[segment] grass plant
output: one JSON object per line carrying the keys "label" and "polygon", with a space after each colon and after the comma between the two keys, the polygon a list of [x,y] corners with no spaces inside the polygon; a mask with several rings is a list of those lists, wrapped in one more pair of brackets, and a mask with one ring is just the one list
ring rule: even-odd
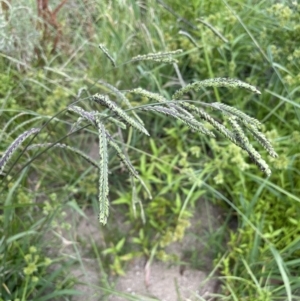
{"label": "grass plant", "polygon": [[[216,255],[215,263],[220,272],[222,287],[216,298],[222,300],[299,300],[299,194],[300,190],[299,123],[299,3],[286,1],[192,1],[188,7],[178,1],[148,1],[147,6],[135,1],[73,1],[72,10],[67,0],[55,20],[63,28],[62,37],[52,53],[53,41],[39,41],[38,16],[34,17],[35,3],[26,1],[11,4],[1,19],[0,88],[1,139],[0,272],[1,277],[0,300],[69,300],[78,293],[73,287],[76,280],[65,273],[79,262],[84,270],[84,254],[75,243],[76,256],[72,258],[59,248],[58,241],[77,226],[64,221],[66,211],[83,216],[86,209],[92,207],[97,212],[100,191],[100,221],[105,223],[108,213],[108,186],[110,191],[110,218],[104,232],[104,247],[91,237],[90,256],[97,259],[103,282],[99,283],[99,299],[117,293],[108,275],[126,273],[126,264],[132,257],[144,255],[162,260],[177,260],[165,251],[166,245],[186,235],[190,218],[201,198],[220,204],[237,220],[237,229],[229,231],[228,247],[222,246],[220,237],[210,239]],[[129,227],[130,239],[124,239],[117,226],[120,219]],[[90,149],[99,135],[102,142],[96,155],[90,158]],[[264,177],[245,155],[245,150],[254,161],[269,177]],[[269,168],[263,159],[269,154],[275,158],[275,150],[280,157],[268,160]],[[85,244],[85,237],[76,236],[70,238]],[[55,27],[48,27],[52,37],[57,35]],[[250,144],[249,136],[255,149],[262,149],[259,155]],[[227,138],[219,140],[219,133]],[[151,200],[145,188],[153,195]],[[45,237],[52,237],[46,244]],[[34,49],[38,49],[39,60]],[[241,85],[241,89],[230,88]],[[132,298],[124,295],[124,300]]]}

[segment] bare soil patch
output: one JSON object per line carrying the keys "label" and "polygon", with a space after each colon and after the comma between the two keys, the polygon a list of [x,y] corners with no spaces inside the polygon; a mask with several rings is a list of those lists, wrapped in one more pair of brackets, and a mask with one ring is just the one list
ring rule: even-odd
{"label": "bare soil patch", "polygon": [[[82,300],[83,296],[85,300],[107,300],[111,301],[134,300],[187,301],[200,300],[200,296],[206,300],[213,300],[212,294],[217,293],[219,284],[216,273],[212,273],[213,269],[213,254],[210,243],[210,239],[211,235],[215,235],[222,224],[222,211],[216,206],[207,201],[198,201],[202,204],[191,220],[191,225],[182,241],[173,243],[167,247],[166,251],[172,254],[176,254],[184,264],[174,265],[167,263],[155,261],[150,264],[143,258],[136,258],[129,263],[126,270],[126,275],[105,280],[109,282],[115,294],[108,296],[107,292],[101,288],[103,285],[103,276],[99,270],[99,266],[96,259],[91,257],[92,252],[85,252],[92,247],[86,244],[83,245],[77,241],[72,242],[76,244],[77,251],[81,253],[81,265],[72,268],[71,274],[81,283],[74,287],[84,295],[79,296],[74,296],[72,300],[77,301]],[[76,231],[80,237],[93,237],[94,241],[101,242],[102,236],[95,213],[90,210],[85,212],[89,219],[78,218]],[[64,253],[69,253],[70,256],[76,256],[76,254],[71,255],[74,251],[71,244],[65,248]],[[196,261],[198,265],[197,269],[191,261]],[[72,236],[75,241],[77,236]]]}

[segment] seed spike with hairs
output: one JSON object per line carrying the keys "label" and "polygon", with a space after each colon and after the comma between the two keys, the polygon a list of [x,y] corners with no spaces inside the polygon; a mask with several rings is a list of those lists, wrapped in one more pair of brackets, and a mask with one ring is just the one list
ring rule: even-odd
{"label": "seed spike with hairs", "polygon": [[87,91],[87,87],[81,87],[78,91],[77,96],[76,94],[76,99],[79,99],[81,96],[83,92],[83,91]]}
{"label": "seed spike with hairs", "polygon": [[238,123],[236,121],[235,117],[233,117],[229,120],[234,129],[234,132],[232,132],[223,125],[218,122],[214,119],[208,114],[204,111],[198,108],[191,104],[182,101],[181,105],[186,109],[191,112],[197,113],[200,117],[208,122],[219,132],[236,145],[247,151],[247,152],[254,162],[267,176],[271,176],[271,170],[267,164],[249,142],[248,138],[246,137]]}
{"label": "seed spike with hairs", "polygon": [[276,158],[278,157],[278,154],[277,154],[269,141],[262,132],[261,132],[254,126],[250,124],[245,124],[246,127],[254,138],[255,140],[259,142],[262,146],[268,153],[271,157]]}
{"label": "seed spike with hairs", "polygon": [[261,170],[263,172],[269,177],[271,175],[271,171],[268,165],[264,159],[262,159],[261,155],[257,152],[251,144],[248,144],[247,148],[245,149],[250,157],[254,162]]}
{"label": "seed spike with hairs", "polygon": [[[106,82],[102,80],[97,81],[109,89],[119,98],[126,104],[128,108],[133,108],[129,101],[123,93],[115,87]],[[134,110],[132,112],[135,117],[139,122],[140,124],[144,125],[143,121],[141,119]]]}
{"label": "seed spike with hairs", "polygon": [[103,124],[102,124],[98,115],[96,115],[95,120],[98,128],[99,146],[99,222],[104,225],[107,223],[107,219],[109,214],[109,203],[108,196],[109,192],[108,177],[108,159],[107,140],[105,128]]}
{"label": "seed spike with hairs", "polygon": [[142,125],[137,121],[128,115],[124,110],[119,107],[112,101],[111,101],[107,95],[97,94],[93,95],[93,100],[98,103],[108,108],[126,123],[130,125],[138,130],[148,136],[150,136],[148,132],[143,125]]}
{"label": "seed spike with hairs", "polygon": [[72,125],[69,133],[70,133],[74,132],[77,128],[78,129],[80,125],[84,119],[85,118],[79,117],[76,122]]}
{"label": "seed spike with hairs", "polygon": [[204,125],[199,122],[194,118],[188,118],[184,115],[178,113],[178,112],[168,108],[161,106],[150,106],[142,109],[143,110],[148,111],[152,111],[162,113],[166,115],[174,118],[181,121],[182,122],[186,125],[192,130],[196,132],[200,132],[211,137],[215,138],[215,135],[210,131],[205,128]]}
{"label": "seed spike with hairs", "polygon": [[144,182],[139,176],[138,173],[131,163],[130,161],[125,155],[117,144],[117,143],[114,142],[113,139],[110,135],[107,135],[109,139],[108,140],[109,145],[111,145],[116,151],[119,158],[124,164],[125,166],[128,170],[131,176],[139,180],[139,181],[146,191],[148,195],[149,198],[152,199],[152,196],[148,188]]}
{"label": "seed spike with hairs", "polygon": [[120,147],[118,146],[116,142],[113,141],[112,137],[109,137],[108,141],[109,145],[113,147],[115,149],[120,160],[125,166],[131,175],[135,177],[135,178],[139,178],[138,175],[138,173],[133,166],[129,160],[122,151]]}
{"label": "seed spike with hairs", "polygon": [[231,117],[228,119],[233,129],[233,132],[237,140],[241,145],[244,149],[249,145],[249,141],[239,123],[238,122],[236,117]]}
{"label": "seed spike with hairs", "polygon": [[[106,118],[111,122],[113,123],[118,127],[125,130],[127,128],[126,124],[119,120],[113,117],[109,116]],[[102,116],[103,116],[105,119],[107,115],[105,114],[101,115],[103,114],[99,115]]]}
{"label": "seed spike with hairs", "polygon": [[108,49],[102,44],[99,44],[99,47],[105,55],[110,61],[112,63],[113,67],[116,67],[116,65],[115,61],[109,53]]}
{"label": "seed spike with hairs", "polygon": [[27,149],[27,150],[31,150],[37,148],[55,147],[59,148],[66,149],[80,156],[86,160],[88,162],[98,169],[99,169],[99,165],[98,162],[93,159],[89,156],[84,153],[80,150],[69,146],[65,144],[57,143],[58,144],[48,143],[45,143],[41,144],[36,144],[30,145]]}
{"label": "seed spike with hairs", "polygon": [[176,91],[172,98],[175,99],[180,99],[183,95],[184,94],[192,90],[198,91],[199,90],[204,87],[218,87],[239,88],[243,88],[257,94],[261,94],[261,92],[254,86],[236,79],[224,78],[216,78],[212,79],[208,79],[190,84],[189,84],[182,88]]}
{"label": "seed spike with hairs", "polygon": [[182,50],[178,49],[180,50],[165,52],[150,53],[143,55],[139,55],[132,58],[131,61],[152,61],[166,63],[177,63],[177,60],[172,57],[172,55],[174,55],[178,54],[182,52]]}
{"label": "seed spike with hairs", "polygon": [[248,138],[245,136],[244,132],[238,122],[236,117],[231,117],[230,116],[229,121],[232,127],[238,141],[241,145],[240,146],[248,153],[250,157],[254,162],[268,177],[271,175],[271,171],[267,163],[263,160],[261,156],[254,148],[249,142]]}
{"label": "seed spike with hairs", "polygon": [[237,117],[245,123],[247,123],[255,125],[255,127],[260,127],[261,125],[261,123],[256,119],[251,117],[239,110],[230,106],[226,105],[222,103],[218,103],[214,102],[216,103],[211,103],[211,105],[212,107],[228,114],[229,114],[233,115]]}
{"label": "seed spike with hairs", "polygon": [[0,160],[0,174],[2,173],[6,165],[16,150],[22,143],[25,139],[31,135],[39,132],[41,130],[37,128],[33,128],[27,131],[26,131],[17,137],[10,145],[7,149],[4,154]]}
{"label": "seed spike with hairs", "polygon": [[170,107],[175,109],[177,111],[183,115],[185,115],[187,118],[194,119],[194,116],[189,112],[181,106],[174,104],[170,104]]}
{"label": "seed spike with hairs", "polygon": [[149,189],[145,183],[142,179],[143,178],[138,177],[140,178],[138,178],[140,182],[146,191],[146,192],[148,195],[149,199],[152,199],[152,197],[151,193]]}
{"label": "seed spike with hairs", "polygon": [[169,101],[161,95],[156,93],[150,92],[144,89],[140,88],[135,88],[137,89],[130,90],[130,92],[146,97],[154,100],[158,102],[159,103],[165,103],[165,104]]}
{"label": "seed spike with hairs", "polygon": [[212,125],[216,130],[236,145],[241,146],[235,138],[234,134],[229,130],[222,124],[217,121],[213,118],[207,113],[204,110],[200,109],[193,105],[186,102],[181,102],[180,105],[184,107],[183,108],[190,112],[198,113],[196,114],[199,115],[200,118],[206,121]]}
{"label": "seed spike with hairs", "polygon": [[123,162],[125,166],[128,170],[131,177],[132,178],[136,178],[144,188],[145,189],[147,194],[148,194],[149,199],[152,199],[152,196],[150,191],[142,179],[138,174],[138,173],[131,163],[129,159],[122,151],[120,147],[114,142],[113,138],[109,135],[107,134],[109,146],[110,144],[116,151],[119,158],[121,162]]}
{"label": "seed spike with hairs", "polygon": [[116,125],[117,126],[123,129],[126,129],[126,124],[125,124],[117,119],[110,116],[106,114],[102,114],[96,111],[93,111],[89,112],[85,110],[80,107],[76,106],[70,106],[72,107],[68,107],[68,111],[71,111],[76,113],[80,115],[81,116],[76,123],[76,126],[78,126],[79,122],[81,122],[83,119],[88,121],[94,125],[95,125],[95,116],[96,114],[100,116],[101,118],[101,120],[106,119],[110,121]]}
{"label": "seed spike with hairs", "polygon": [[70,106],[69,108],[68,106],[68,111],[71,111],[76,113],[82,117],[80,118],[82,118],[88,121],[94,125],[95,125],[95,118],[93,113],[89,112],[78,106]]}
{"label": "seed spike with hairs", "polygon": [[158,102],[158,103],[162,103],[166,105],[176,111],[180,111],[183,115],[185,115],[190,118],[194,118],[192,114],[191,114],[187,111],[181,107],[171,102],[170,101],[159,94],[147,91],[147,90],[140,88],[135,88],[137,89],[130,90],[130,92],[146,97],[154,100]]}

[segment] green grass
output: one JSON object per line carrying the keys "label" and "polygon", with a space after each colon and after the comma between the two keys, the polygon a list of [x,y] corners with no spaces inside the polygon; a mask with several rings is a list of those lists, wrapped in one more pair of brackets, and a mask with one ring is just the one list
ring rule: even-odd
{"label": "green grass", "polygon": [[[0,234],[0,299],[5,300],[71,300],[72,294],[78,294],[73,287],[75,280],[67,271],[78,264],[85,270],[82,246],[88,245],[89,256],[98,262],[97,270],[103,275],[99,288],[99,298],[118,293],[108,278],[112,274],[126,272],[126,265],[132,257],[139,256],[174,259],[164,248],[152,243],[155,238],[164,246],[185,234],[188,220],[193,213],[201,198],[221,205],[231,218],[237,218],[237,230],[230,230],[226,222],[220,236],[210,238],[211,249],[215,249],[215,264],[219,271],[222,288],[216,298],[220,300],[299,300],[299,195],[300,191],[299,72],[299,6],[287,1],[278,4],[274,1],[193,1],[187,6],[183,6],[181,1],[164,1],[178,14],[193,24],[197,29],[175,17],[155,1],[149,1],[147,9],[141,10],[136,1],[113,1],[108,5],[102,1],[92,1],[87,6],[81,1],[75,1],[73,10],[63,9],[58,14],[59,22],[65,26],[61,46],[55,55],[50,54],[50,46],[42,48],[43,62],[36,60],[33,48],[39,45],[38,39],[27,36],[33,29],[32,21],[14,7],[10,25],[3,32],[8,36],[14,33],[16,41],[11,50],[1,49],[0,60],[0,96],[1,156],[12,141],[27,128],[45,126],[33,143],[60,141],[88,152],[95,141],[95,131],[89,127],[67,137],[68,129],[75,119],[65,108],[75,101],[79,88],[88,87],[88,93],[83,92],[80,103],[86,110],[93,108],[87,97],[105,89],[97,80],[101,79],[115,85],[121,90],[128,90],[139,86],[169,98],[181,85],[179,75],[186,83],[213,77],[228,77],[237,78],[257,86],[263,92],[259,98],[239,90],[209,89],[189,93],[192,100],[210,102],[221,101],[237,108],[263,122],[268,138],[272,141],[279,156],[277,160],[270,159],[272,176],[267,180],[242,151],[219,138],[215,140],[192,133],[176,121],[153,114],[141,113],[146,128],[151,130],[151,140],[144,139],[135,131],[124,132],[123,140],[129,156],[153,195],[153,201],[148,200],[140,184],[135,187],[139,199],[132,199],[130,180],[121,167],[114,153],[110,153],[111,214],[107,227],[103,231],[104,246],[93,237],[83,237],[76,232],[77,220],[75,216],[92,207],[95,213],[93,223],[97,223],[97,175],[87,162],[63,149],[19,151],[8,166],[9,176],[1,177]],[[178,64],[179,74],[173,67],[142,62],[123,65],[131,56],[157,51],[175,50],[179,48],[184,49]],[[70,258],[65,252],[61,252],[58,236],[79,242],[74,244],[75,258]],[[98,48],[99,43],[104,43],[118,64],[114,69]],[[222,34],[230,43],[225,42],[196,18],[202,18]],[[122,241],[124,234],[118,228],[119,223],[124,223],[129,229],[130,239]],[[129,96],[133,106],[145,105],[147,100]],[[66,210],[73,218],[70,225],[63,219]],[[192,264],[196,269],[199,264],[191,252]],[[226,236],[230,236],[227,245],[222,244]],[[185,31],[189,35],[179,34],[179,30]],[[188,35],[197,43],[197,48]]]}

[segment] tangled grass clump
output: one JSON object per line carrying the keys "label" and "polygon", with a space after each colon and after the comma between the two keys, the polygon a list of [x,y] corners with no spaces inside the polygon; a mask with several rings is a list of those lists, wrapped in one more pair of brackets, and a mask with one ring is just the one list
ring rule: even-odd
{"label": "tangled grass clump", "polygon": [[[245,89],[259,95],[260,91],[256,87],[237,79],[223,78],[205,79],[189,84],[175,92],[170,100],[160,95],[141,88],[133,89],[128,92],[156,101],[137,108],[133,108],[123,92],[110,84],[99,81],[113,93],[117,102],[111,100],[109,95],[97,93],[91,97],[92,101],[106,108],[108,112],[101,110],[87,111],[80,107],[71,104],[67,109],[80,117],[74,126],[78,127],[81,122],[86,122],[96,128],[98,133],[99,149],[99,161],[97,162],[79,150],[60,143],[53,145],[58,147],[65,148],[81,156],[98,169],[99,173],[99,222],[105,226],[109,213],[109,184],[108,180],[109,170],[108,164],[109,160],[108,145],[116,151],[119,158],[129,172],[130,177],[135,178],[147,189],[124,150],[118,146],[108,129],[107,122],[120,129],[125,129],[129,126],[150,137],[150,135],[142,120],[133,109],[143,111],[160,113],[178,120],[189,127],[192,131],[215,138],[215,134],[207,125],[211,127],[240,148],[246,151],[253,161],[267,176],[271,176],[271,170],[266,162],[252,145],[247,136],[248,131],[272,157],[277,157],[276,153],[268,140],[260,130],[260,122],[237,109],[221,103],[206,103],[202,101],[197,102],[198,106],[191,104],[188,99],[181,99],[184,95],[193,90],[199,90],[205,87],[220,87]],[[172,63],[176,60],[172,57],[182,51],[172,51],[146,54],[134,57],[130,62],[144,60],[157,62]],[[39,129],[31,129],[18,137],[9,147],[0,161],[0,167],[2,171],[15,150],[28,136],[39,131]],[[221,112],[228,121],[230,128],[206,112],[203,108],[210,108]],[[115,68],[116,63],[105,47],[101,43],[100,48],[104,54],[112,63]],[[129,115],[126,110],[119,105],[118,101],[126,104],[133,116]],[[29,149],[37,147],[49,147],[48,143],[31,145]]]}

